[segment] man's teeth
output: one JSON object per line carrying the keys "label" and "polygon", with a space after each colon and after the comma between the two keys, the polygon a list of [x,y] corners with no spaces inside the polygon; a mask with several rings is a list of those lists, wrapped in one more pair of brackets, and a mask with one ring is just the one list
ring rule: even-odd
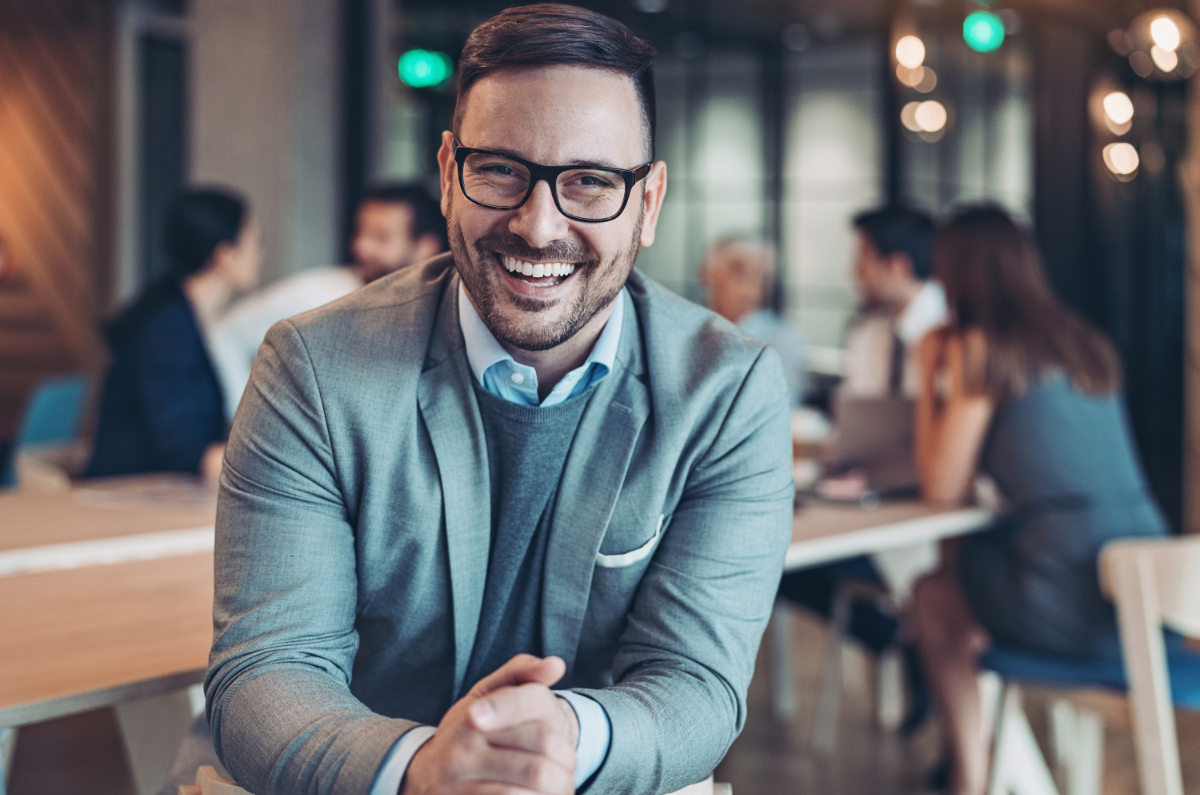
{"label": "man's teeth", "polygon": [[547,277],[565,277],[570,275],[575,267],[574,263],[534,263],[519,260],[513,257],[503,256],[502,262],[507,271],[513,273],[536,278]]}

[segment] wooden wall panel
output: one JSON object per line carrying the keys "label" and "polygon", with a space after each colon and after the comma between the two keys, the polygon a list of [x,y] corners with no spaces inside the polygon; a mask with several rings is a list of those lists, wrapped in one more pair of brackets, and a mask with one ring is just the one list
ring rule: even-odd
{"label": "wooden wall panel", "polygon": [[76,369],[99,371],[103,358],[98,332],[100,296],[107,274],[106,229],[112,218],[107,211],[110,85],[113,7],[107,0],[3,0],[0,4],[0,233],[10,253],[0,299],[0,439],[11,435],[19,409],[32,384],[54,372]]}

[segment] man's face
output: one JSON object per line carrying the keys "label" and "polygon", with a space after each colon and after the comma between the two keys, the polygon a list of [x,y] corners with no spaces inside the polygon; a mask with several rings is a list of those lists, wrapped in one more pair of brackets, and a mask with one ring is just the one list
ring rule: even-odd
{"label": "man's face", "polygon": [[352,244],[352,250],[356,262],[361,268],[365,281],[369,282],[414,263],[413,212],[408,203],[374,201],[368,200],[361,204],[356,213],[355,235]]}
{"label": "man's face", "polygon": [[854,268],[854,277],[864,304],[895,308],[904,304],[912,284],[916,282],[911,265],[903,255],[883,256],[869,235],[861,230],[857,230],[857,253]]}
{"label": "man's face", "polygon": [[[499,341],[523,350],[549,350],[568,340],[609,305],[625,283],[640,245],[651,245],[666,183],[665,165],[657,162],[647,179],[635,186],[623,214],[609,222],[595,223],[576,222],[559,213],[547,182],[538,182],[526,204],[514,210],[493,210],[474,204],[461,193],[453,150],[453,134],[445,132],[439,156],[444,211],[447,217],[450,243],[465,288],[484,321]],[[458,136],[465,147],[497,151],[544,165],[593,164],[632,170],[648,161],[646,134],[634,85],[631,78],[599,70],[568,65],[501,70],[479,80],[468,93]],[[517,267],[522,263],[567,265],[568,275],[525,276]]]}
{"label": "man's face", "polygon": [[705,280],[709,293],[709,308],[733,322],[737,322],[746,316],[762,308],[766,302],[767,285],[766,281],[767,271],[760,258],[746,252],[735,249],[724,253],[708,265]]}

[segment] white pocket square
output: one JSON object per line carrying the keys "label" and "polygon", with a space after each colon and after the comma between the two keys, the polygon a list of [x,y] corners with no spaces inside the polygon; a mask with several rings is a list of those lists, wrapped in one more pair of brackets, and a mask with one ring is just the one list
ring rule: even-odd
{"label": "white pocket square", "polygon": [[626,553],[611,555],[606,555],[602,553],[597,553],[595,564],[603,568],[619,568],[628,566],[641,560],[650,555],[661,536],[663,526],[666,518],[665,514],[659,517],[655,533],[649,540],[639,547]]}

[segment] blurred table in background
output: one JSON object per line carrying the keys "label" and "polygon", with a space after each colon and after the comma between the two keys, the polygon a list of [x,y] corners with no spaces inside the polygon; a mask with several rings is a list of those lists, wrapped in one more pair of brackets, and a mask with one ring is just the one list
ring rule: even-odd
{"label": "blurred table in background", "polygon": [[[941,540],[983,530],[992,522],[995,513],[985,508],[942,508],[930,506],[916,499],[887,502],[866,509],[857,504],[832,503],[809,499],[794,512],[792,541],[787,550],[784,571],[790,572],[863,555],[870,555],[896,603],[905,602],[914,579],[932,568],[937,559],[936,543]],[[791,670],[787,609],[778,599],[769,631],[773,659],[772,674],[773,708],[778,718],[787,721],[795,714],[796,701]],[[840,664],[840,641],[833,639],[827,653],[827,666]],[[830,707],[823,703],[818,711],[827,713]],[[836,707],[836,699],[830,696],[832,704]]]}
{"label": "blurred table in background", "polygon": [[806,501],[794,514],[792,541],[785,560],[785,571],[791,571],[864,554],[881,553],[929,543],[983,529],[992,521],[994,514],[990,510],[982,508],[946,508],[932,507],[916,499],[882,503],[872,508],[817,501]]}
{"label": "blurred table in background", "polygon": [[0,727],[9,728],[106,706],[115,706],[140,793],[154,792],[164,779],[176,747],[198,703],[187,689],[204,678],[212,635],[214,491],[190,478],[168,475],[87,482],[61,494],[12,494],[0,496],[0,606]]}

